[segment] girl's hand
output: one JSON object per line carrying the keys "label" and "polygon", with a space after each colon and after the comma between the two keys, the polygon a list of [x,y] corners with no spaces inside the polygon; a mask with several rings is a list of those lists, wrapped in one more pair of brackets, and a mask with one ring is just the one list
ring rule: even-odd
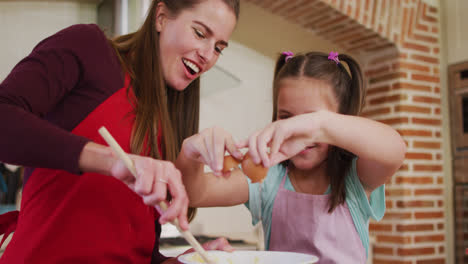
{"label": "girl's hand", "polygon": [[242,153],[237,149],[231,134],[219,127],[214,127],[205,129],[199,133],[192,136],[184,140],[181,151],[187,158],[208,165],[216,176],[222,176],[222,174],[224,155],[226,150],[233,156],[238,159],[242,159],[243,157]]}
{"label": "girl's hand", "polygon": [[[239,148],[249,147],[249,153],[256,164],[263,163],[263,166],[268,167],[288,159],[294,156],[309,146],[314,144],[320,136],[321,132],[321,111],[311,113],[298,115],[287,119],[279,120],[269,124],[264,128],[252,134],[248,139],[243,141],[236,145]],[[270,152],[268,150],[269,146]]]}
{"label": "girl's hand", "polygon": [[[234,251],[234,249],[225,238],[218,238],[218,239],[207,242],[202,245],[205,250],[219,250],[223,251],[232,252]],[[182,263],[177,260],[177,258],[173,258],[168,260],[163,264],[177,264]],[[184,252],[182,255],[194,252],[193,248]]]}
{"label": "girl's hand", "polygon": [[172,162],[157,160],[152,158],[135,155],[129,155],[135,166],[137,174],[135,178],[120,159],[116,159],[110,169],[110,175],[122,181],[143,198],[144,203],[151,206],[158,206],[160,202],[166,202],[168,189],[172,197],[171,202],[167,204],[169,209],[161,213],[159,221],[162,225],[177,218],[182,229],[187,230],[188,228],[187,212],[189,203],[186,191],[181,179],[181,172],[174,166]]}

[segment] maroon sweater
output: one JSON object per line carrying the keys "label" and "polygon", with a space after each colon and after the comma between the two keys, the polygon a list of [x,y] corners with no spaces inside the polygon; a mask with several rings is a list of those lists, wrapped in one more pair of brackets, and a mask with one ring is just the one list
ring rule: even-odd
{"label": "maroon sweater", "polygon": [[[124,85],[124,79],[119,61],[115,52],[98,26],[91,25],[74,25],[59,32],[40,42],[29,55],[18,63],[7,77],[0,85],[0,123],[3,127],[0,131],[0,161],[30,167],[25,174],[25,183],[34,167],[57,169],[65,170],[72,173],[79,174],[78,160],[81,152],[88,139],[70,133],[89,113]],[[152,263],[161,263],[165,258],[158,252],[159,241],[157,237]],[[160,233],[160,224],[156,221],[155,225],[158,236]]]}

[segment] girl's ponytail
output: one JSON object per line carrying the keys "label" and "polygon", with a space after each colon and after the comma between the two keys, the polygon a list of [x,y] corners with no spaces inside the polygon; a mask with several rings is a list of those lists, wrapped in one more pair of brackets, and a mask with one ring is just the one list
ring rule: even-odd
{"label": "girl's ponytail", "polygon": [[[348,99],[342,101],[340,107],[341,113],[352,115],[359,115],[364,105],[364,100],[366,92],[363,79],[363,75],[360,67],[358,63],[351,57],[345,54],[339,55],[340,62],[345,62],[348,66],[349,72],[351,76],[349,87]],[[343,65],[340,65],[344,71],[347,72]]]}
{"label": "girl's ponytail", "polygon": [[291,55],[287,55],[284,51],[283,53],[281,53],[276,62],[274,73],[274,81],[278,75],[279,71],[282,69],[285,64],[287,59],[286,58]]}
{"label": "girl's ponytail", "polygon": [[[274,73],[273,84],[273,106],[272,121],[276,121],[277,119],[277,101],[279,90],[278,84],[280,72],[284,67],[288,60],[292,59],[295,55],[291,52],[289,51],[287,52],[282,52],[278,58],[276,62]],[[285,73],[284,70],[282,75],[295,75],[294,70],[292,73],[287,71],[289,70],[287,68]],[[294,69],[298,67],[289,67],[290,69]]]}

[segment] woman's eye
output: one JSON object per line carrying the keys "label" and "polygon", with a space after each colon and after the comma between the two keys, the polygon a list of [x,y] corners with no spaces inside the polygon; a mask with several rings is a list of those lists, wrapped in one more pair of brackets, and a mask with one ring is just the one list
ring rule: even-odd
{"label": "woman's eye", "polygon": [[290,116],[285,115],[281,115],[277,117],[279,118],[277,119],[286,119],[290,117]]}
{"label": "woman's eye", "polygon": [[222,48],[218,47],[215,47],[215,52],[219,54],[222,54]]}
{"label": "woman's eye", "polygon": [[194,28],[194,31],[197,36],[201,38],[205,38],[205,35],[199,30]]}

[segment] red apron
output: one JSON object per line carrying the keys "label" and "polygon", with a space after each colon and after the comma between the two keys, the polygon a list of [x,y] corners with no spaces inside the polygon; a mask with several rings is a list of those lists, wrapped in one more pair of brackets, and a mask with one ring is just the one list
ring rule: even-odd
{"label": "red apron", "polygon": [[[7,264],[27,263],[150,263],[156,236],[155,221],[159,216],[155,209],[144,204],[141,197],[136,194],[123,183],[115,178],[94,173],[87,173],[76,175],[60,170],[35,168],[24,188],[20,211],[15,232],[0,261]],[[130,152],[130,137],[134,120],[131,105],[127,97],[126,88],[130,80],[126,78],[124,87],[111,96],[86,117],[72,132],[100,144],[107,145],[98,133],[98,129],[102,126],[106,127],[126,152]],[[3,229],[14,229],[15,222]],[[13,212],[9,217],[15,217]]]}

